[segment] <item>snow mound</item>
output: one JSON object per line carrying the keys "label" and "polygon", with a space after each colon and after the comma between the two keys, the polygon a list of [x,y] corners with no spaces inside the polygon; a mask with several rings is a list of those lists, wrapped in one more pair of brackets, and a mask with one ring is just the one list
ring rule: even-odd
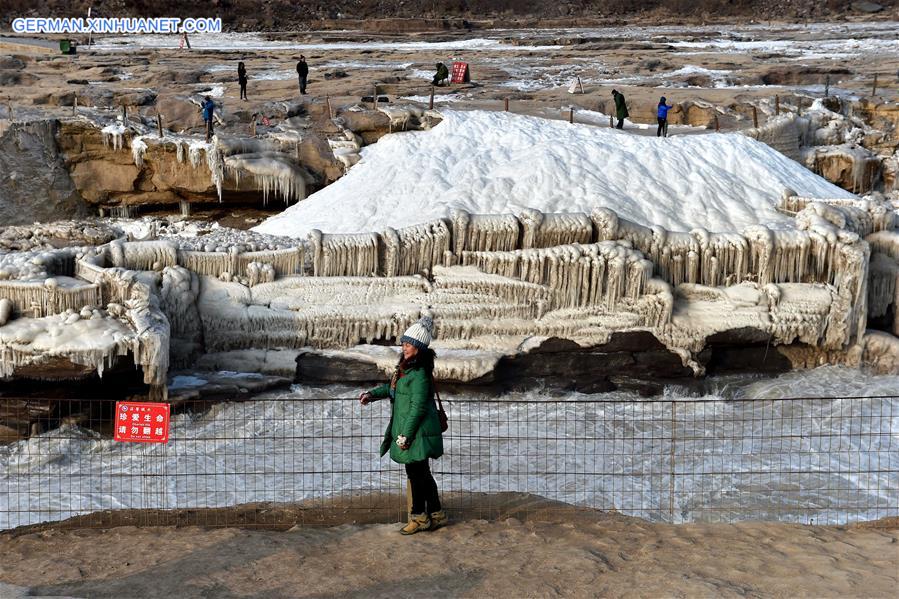
{"label": "snow mound", "polygon": [[803,196],[835,198],[854,197],[766,145],[739,134],[688,135],[659,139],[608,129],[499,112],[475,111],[445,111],[443,122],[430,131],[389,135],[362,151],[362,160],[343,178],[255,228],[257,232],[301,238],[314,228],[330,233],[360,233],[413,225],[448,216],[453,207],[476,213],[517,213],[528,206],[544,212],[588,212],[596,206],[609,207],[624,219],[683,232],[699,226],[714,231],[737,231],[752,224],[789,224],[791,220],[775,211],[775,204],[786,186]]}

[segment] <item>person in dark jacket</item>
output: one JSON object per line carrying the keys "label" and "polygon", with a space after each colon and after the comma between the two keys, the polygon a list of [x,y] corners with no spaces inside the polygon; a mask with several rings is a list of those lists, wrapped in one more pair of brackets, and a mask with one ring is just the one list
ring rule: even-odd
{"label": "person in dark jacket", "polygon": [[433,370],[435,353],[428,347],[432,339],[433,320],[426,316],[408,328],[400,340],[402,344],[402,355],[390,382],[359,395],[363,406],[373,401],[389,397],[391,402],[391,419],[386,429],[380,449],[381,457],[389,451],[392,460],[405,466],[411,490],[412,502],[408,522],[400,531],[404,536],[427,530],[434,530],[447,524],[447,517],[441,506],[437,486],[429,467],[429,459],[436,459],[443,455],[442,431],[434,396]]}
{"label": "person in dark jacket", "polygon": [[306,94],[307,79],[309,70],[305,57],[301,55],[299,61],[296,66],[296,70],[298,75],[300,91],[301,94]]}
{"label": "person in dark jacket", "polygon": [[238,62],[238,80],[240,88],[240,99],[247,101],[246,88],[248,80],[245,66],[244,62]]}
{"label": "person in dark jacket", "polygon": [[614,99],[616,111],[616,116],[618,120],[616,127],[618,129],[623,129],[623,125],[624,121],[629,115],[624,95],[613,89],[612,91],[612,95]]}
{"label": "person in dark jacket", "polygon": [[442,81],[449,79],[449,71],[445,64],[439,61],[436,65],[436,73],[431,84],[438,87]]}
{"label": "person in dark jacket", "polygon": [[657,137],[667,137],[668,131],[668,124],[667,115],[669,110],[673,108],[673,106],[667,104],[666,97],[661,97],[657,107],[657,114],[658,122]]}
{"label": "person in dark jacket", "polygon": [[215,105],[211,97],[207,95],[201,105],[203,118],[206,128],[206,142],[209,143],[214,133],[214,127],[213,123],[214,117],[214,111]]}

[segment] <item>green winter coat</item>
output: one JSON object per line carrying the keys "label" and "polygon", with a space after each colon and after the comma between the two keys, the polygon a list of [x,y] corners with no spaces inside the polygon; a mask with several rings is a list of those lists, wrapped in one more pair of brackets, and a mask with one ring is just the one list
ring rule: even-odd
{"label": "green winter coat", "polygon": [[[409,370],[397,381],[395,399],[391,400],[391,419],[386,429],[380,449],[380,455],[384,456],[389,450],[391,459],[397,463],[404,464],[442,456],[443,452],[442,434],[429,374],[423,367],[417,367]],[[374,399],[389,397],[389,384],[385,384],[369,391]],[[404,451],[395,442],[399,435],[405,436],[410,443],[410,447]]]}

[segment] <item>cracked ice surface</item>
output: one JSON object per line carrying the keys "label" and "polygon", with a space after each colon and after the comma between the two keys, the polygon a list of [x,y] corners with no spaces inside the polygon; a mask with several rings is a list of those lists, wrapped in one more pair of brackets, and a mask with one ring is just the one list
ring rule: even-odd
{"label": "cracked ice surface", "polygon": [[476,214],[516,213],[529,206],[545,212],[586,212],[599,205],[613,209],[623,218],[645,225],[657,225],[676,232],[701,227],[714,231],[736,231],[753,224],[788,226],[790,220],[774,208],[785,186],[804,196],[838,198],[854,197],[766,145],[738,134],[697,135],[658,139],[592,127],[506,113],[444,111],[444,121],[429,131],[388,136],[362,151],[363,159],[343,178],[255,228],[264,233],[302,237],[315,228],[330,233],[353,233],[412,225],[448,216],[454,207]]}

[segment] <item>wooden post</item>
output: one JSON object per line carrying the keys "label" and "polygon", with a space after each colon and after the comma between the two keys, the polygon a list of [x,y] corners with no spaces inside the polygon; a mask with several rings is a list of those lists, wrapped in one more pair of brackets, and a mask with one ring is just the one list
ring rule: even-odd
{"label": "wooden post", "polygon": [[75,96],[74,99],[73,104],[73,108],[72,113],[75,114],[77,110],[77,96]]}
{"label": "wooden post", "polygon": [[160,138],[164,138],[163,127],[163,123],[161,114],[157,112],[157,122],[158,134]]}
{"label": "wooden post", "polygon": [[799,97],[798,99],[797,116],[801,116],[802,114],[802,107],[803,101],[802,97]]}
{"label": "wooden post", "polygon": [[754,128],[758,129],[758,118],[757,107],[753,105],[752,109],[753,117],[753,124]]}
{"label": "wooden post", "polygon": [[574,122],[574,108],[571,108],[569,114],[569,123],[573,124]]}
{"label": "wooden post", "polygon": [[609,127],[612,128],[614,127],[614,117],[611,115],[609,115]]}
{"label": "wooden post", "polygon": [[377,110],[377,84],[373,85],[372,107],[373,110]]}
{"label": "wooden post", "polygon": [[428,108],[429,110],[433,110],[434,106],[434,101],[435,89],[433,85],[432,84],[430,91],[430,95]]}
{"label": "wooden post", "polygon": [[123,125],[127,124],[127,108],[124,104],[122,107]]}
{"label": "wooden post", "polygon": [[829,97],[830,77],[830,75],[827,75],[825,81],[825,98]]}
{"label": "wooden post", "polygon": [[332,105],[330,100],[330,96],[326,96],[326,102],[328,111],[329,119],[333,119],[333,112]]}
{"label": "wooden post", "polygon": [[775,95],[775,114],[778,115],[780,114],[780,104],[779,95]]}
{"label": "wooden post", "polygon": [[871,92],[872,97],[876,95],[876,92],[878,84],[878,76],[875,72],[874,77],[872,89],[872,94]]}
{"label": "wooden post", "polygon": [[717,114],[714,115],[714,119],[715,131],[717,132],[721,131],[720,130],[719,118]]}
{"label": "wooden post", "polygon": [[507,96],[504,100],[504,109],[507,113],[509,110],[509,99]]}

